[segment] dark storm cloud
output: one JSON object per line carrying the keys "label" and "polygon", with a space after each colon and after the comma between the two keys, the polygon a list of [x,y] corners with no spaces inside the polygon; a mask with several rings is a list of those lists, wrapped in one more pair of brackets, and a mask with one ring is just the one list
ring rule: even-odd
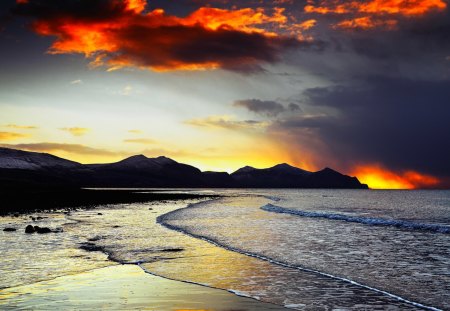
{"label": "dark storm cloud", "polygon": [[97,0],[82,1],[78,0],[66,0],[62,1],[58,0],[32,0],[19,3],[10,10],[15,14],[22,15],[40,19],[51,19],[56,17],[61,18],[71,18],[79,20],[92,21],[105,20],[118,17],[122,15],[126,12],[127,5],[125,1]]}
{"label": "dark storm cloud", "polygon": [[123,47],[121,51],[122,55],[114,59],[119,62],[131,62],[139,66],[159,68],[175,68],[182,65],[199,64],[217,64],[224,69],[237,70],[260,70],[259,63],[264,62],[272,63],[278,61],[281,53],[284,49],[298,45],[297,40],[269,38],[261,34],[254,33],[250,34],[238,31],[223,29],[211,31],[200,26],[189,27],[181,26],[176,26],[152,28],[135,26],[118,31],[116,37]]}
{"label": "dark storm cloud", "polygon": [[270,117],[275,117],[280,114],[287,111],[296,111],[300,110],[300,106],[296,104],[291,103],[286,107],[279,103],[275,101],[271,101],[255,99],[248,99],[246,100],[238,100],[233,103],[233,107],[240,107],[245,108],[250,111],[258,114],[263,115]]}
{"label": "dark storm cloud", "polygon": [[450,178],[450,127],[449,123],[450,109],[450,80],[436,81],[418,81],[403,79],[371,78],[358,85],[309,89],[304,94],[308,105],[326,113],[314,116],[299,116],[277,122],[271,129],[280,133],[297,133],[297,137],[311,136],[319,139],[328,150],[328,159],[334,157],[344,167],[348,167],[357,162],[364,163],[381,163],[394,170],[413,170],[445,178]]}
{"label": "dark storm cloud", "polygon": [[285,110],[285,107],[279,103],[274,101],[266,101],[255,99],[250,99],[246,100],[238,100],[233,103],[233,106],[246,108],[248,110],[255,113],[270,116],[275,116],[281,113]]}
{"label": "dark storm cloud", "polygon": [[399,62],[410,62],[424,57],[439,57],[448,53],[450,46],[450,11],[445,11],[438,14],[433,14],[415,19],[409,19],[400,23],[397,30],[393,31],[388,31],[376,30],[369,32],[357,32],[349,33],[349,46],[356,53],[373,59],[388,60],[395,60]]}

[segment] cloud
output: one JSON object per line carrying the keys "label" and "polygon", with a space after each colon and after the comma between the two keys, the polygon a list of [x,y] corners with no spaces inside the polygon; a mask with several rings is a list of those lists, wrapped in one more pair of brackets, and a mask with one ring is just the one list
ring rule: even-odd
{"label": "cloud", "polygon": [[276,116],[281,113],[285,111],[285,107],[279,103],[274,101],[266,101],[255,99],[249,99],[247,100],[238,100],[233,103],[233,106],[246,108],[249,111],[268,116]]}
{"label": "cloud", "polygon": [[374,19],[370,17],[364,16],[366,17],[361,17],[350,19],[345,20],[338,22],[335,26],[336,28],[355,29],[366,29],[379,28],[389,30],[394,30],[397,26],[397,21],[392,19],[386,20],[378,19]]}
{"label": "cloud", "polygon": [[318,6],[311,4],[306,5],[304,9],[308,13],[331,14],[339,14],[358,13],[382,15],[386,14],[406,16],[420,16],[435,11],[441,11],[447,8],[446,2],[442,0],[391,0],[347,1],[317,1],[315,2],[320,2]]}
{"label": "cloud", "polygon": [[249,99],[245,100],[238,100],[233,103],[233,107],[242,107],[252,112],[270,117],[275,117],[280,114],[287,111],[295,111],[300,110],[300,106],[294,103],[290,103],[287,108],[281,104],[275,101],[271,101],[255,99]]}
{"label": "cloud", "polygon": [[60,128],[60,130],[68,132],[74,136],[82,136],[89,132],[91,130],[87,128],[77,127],[66,127],[64,128]]}
{"label": "cloud", "polygon": [[116,156],[121,153],[112,152],[107,150],[94,148],[79,144],[72,144],[58,143],[44,142],[42,143],[18,144],[3,144],[2,147],[12,148],[31,151],[40,152],[44,152],[49,153],[61,151],[66,152],[82,155],[108,156]]}
{"label": "cloud", "polygon": [[10,128],[18,129],[31,130],[38,129],[38,127],[37,126],[27,125],[8,124],[6,125],[5,126],[5,127]]}
{"label": "cloud", "polygon": [[289,103],[288,106],[288,110],[292,112],[297,111],[301,111],[301,107],[297,104],[293,103]]}
{"label": "cloud", "polygon": [[340,86],[308,89],[303,95],[309,108],[323,113],[307,116],[301,114],[275,122],[270,129],[271,133],[292,145],[292,152],[308,152],[314,154],[317,165],[328,165],[332,163],[338,167],[348,171],[360,164],[378,163],[395,172],[413,171],[443,179],[450,179],[450,144],[450,135],[448,119],[450,112],[448,101],[450,97],[449,81],[419,81],[406,79],[368,78],[361,83],[348,86]]}
{"label": "cloud", "polygon": [[17,140],[17,139],[26,138],[30,136],[30,135],[20,133],[10,132],[0,132],[0,141]]}
{"label": "cloud", "polygon": [[348,1],[334,1],[323,0],[319,1],[312,1],[304,7],[304,11],[309,14],[330,15],[334,16],[338,20],[335,25],[336,28],[357,29],[362,29],[383,28],[386,30],[392,30],[397,28],[398,23],[406,19],[415,18],[434,13],[446,10],[448,4],[443,0],[376,0],[362,1],[358,0]]}
{"label": "cloud", "polygon": [[250,120],[245,120],[241,121],[235,120],[228,116],[209,116],[205,118],[190,119],[184,122],[184,123],[192,126],[209,128],[216,129],[241,130],[262,130],[268,126],[269,122]]}
{"label": "cloud", "polygon": [[[301,45],[299,38],[300,33],[289,35],[279,34],[290,25],[283,9],[275,7],[268,12],[263,8],[222,9],[209,7],[200,7],[183,17],[166,14],[164,10],[159,8],[146,11],[146,0],[132,0],[124,1],[102,0],[61,1],[47,0],[30,0],[17,3],[13,11],[17,15],[29,16],[34,19],[32,29],[41,36],[52,36],[56,38],[49,51],[50,54],[64,54],[81,53],[91,60],[91,66],[105,66],[111,70],[126,67],[134,67],[150,69],[158,71],[177,70],[198,70],[222,68],[241,71],[256,70],[261,64],[279,61],[284,50]],[[305,41],[304,47],[312,44]]]}
{"label": "cloud", "polygon": [[153,139],[147,138],[139,138],[135,139],[126,139],[123,141],[127,143],[144,144],[153,144],[157,143],[157,141]]}
{"label": "cloud", "polygon": [[135,129],[131,129],[133,130],[128,130],[129,133],[136,134],[140,134],[143,132],[141,130]]}

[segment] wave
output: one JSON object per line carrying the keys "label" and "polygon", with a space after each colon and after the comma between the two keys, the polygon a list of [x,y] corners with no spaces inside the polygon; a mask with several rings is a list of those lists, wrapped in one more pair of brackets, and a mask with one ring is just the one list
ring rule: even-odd
{"label": "wave", "polygon": [[[247,251],[221,243],[217,240],[191,232],[181,227],[174,225],[168,223],[171,215],[178,214],[179,211],[184,209],[193,208],[200,204],[189,204],[187,207],[172,211],[168,213],[159,216],[156,220],[159,224],[171,230],[179,232],[191,237],[199,239],[221,248],[265,261],[269,262],[269,263],[284,267],[298,270],[319,275],[351,284],[386,296],[394,299],[400,302],[408,304],[425,310],[438,311],[443,311],[441,309],[410,300],[384,290],[366,285],[350,279],[302,266],[292,264],[280,261],[274,259],[260,254]],[[258,297],[251,297],[251,298],[259,300]],[[235,293],[234,291],[227,289],[227,291]],[[292,308],[291,304],[288,308]]]}
{"label": "wave", "polygon": [[261,207],[261,209],[270,212],[295,215],[296,216],[314,218],[322,218],[334,220],[343,221],[375,226],[390,226],[400,228],[419,230],[434,232],[439,233],[450,234],[450,227],[444,225],[424,223],[415,222],[403,220],[390,219],[355,216],[333,213],[318,212],[297,210],[277,206],[269,203]]}

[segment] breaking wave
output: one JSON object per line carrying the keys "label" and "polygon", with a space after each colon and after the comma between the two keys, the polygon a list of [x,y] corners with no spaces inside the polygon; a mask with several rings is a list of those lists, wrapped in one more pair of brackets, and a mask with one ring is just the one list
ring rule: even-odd
{"label": "breaking wave", "polygon": [[269,203],[261,207],[261,209],[270,212],[294,215],[299,217],[320,218],[357,223],[375,226],[390,226],[400,228],[427,231],[439,233],[450,234],[450,226],[435,224],[414,222],[410,221],[393,219],[375,218],[369,217],[355,216],[333,213],[305,211],[281,207]]}

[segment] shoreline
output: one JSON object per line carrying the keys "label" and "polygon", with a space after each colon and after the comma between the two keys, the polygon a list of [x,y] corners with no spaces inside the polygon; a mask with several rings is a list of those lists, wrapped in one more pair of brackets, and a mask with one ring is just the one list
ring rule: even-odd
{"label": "shoreline", "polygon": [[[247,298],[259,302],[263,301],[275,303],[278,308],[291,308],[296,304],[285,304],[279,297],[272,299],[274,293],[266,292],[270,295],[264,298],[242,289],[239,284],[246,284],[248,278],[236,283],[232,275],[224,274],[225,279],[230,276],[230,281],[219,281],[221,276],[213,278],[201,270],[202,264],[209,263],[213,271],[217,271],[231,263],[239,268],[242,260],[244,274],[239,272],[240,277],[246,274],[251,278],[260,276],[252,274],[252,270],[262,267],[261,271],[270,271],[267,275],[278,275],[282,269],[294,267],[282,265],[267,258],[258,257],[228,248],[201,237],[195,236],[167,226],[161,223],[161,218],[191,207],[206,204],[219,198],[231,200],[233,196],[221,195],[201,195],[202,200],[170,201],[157,201],[139,204],[109,205],[102,206],[95,210],[88,208],[74,210],[71,214],[60,210],[55,213],[49,213],[50,219],[54,216],[66,220],[68,227],[67,233],[41,236],[44,238],[56,239],[65,235],[69,237],[75,233],[77,240],[74,245],[84,258],[97,261],[103,257],[114,267],[118,265],[136,265],[147,274],[165,279],[227,292],[233,295]],[[336,278],[320,281],[316,280],[317,272],[314,277],[307,277],[308,272],[301,268],[302,272],[294,272],[301,278],[305,279],[298,284],[304,284],[304,288],[311,288],[311,284],[320,283],[325,283],[316,287],[319,293],[323,288],[334,287],[333,293],[337,298],[343,294],[353,295],[350,288],[348,294],[345,288],[354,282],[347,280],[348,285],[342,286],[336,282]],[[428,308],[424,305],[411,303],[412,301],[393,299],[397,302],[387,302],[393,298],[382,295],[373,302],[373,297],[386,292],[373,293],[373,287],[367,294],[371,301],[362,303],[369,305],[383,305],[392,303],[395,307],[404,303],[410,307],[425,308],[433,310],[439,310],[434,308]],[[28,286],[47,281],[30,279],[31,282],[4,288],[7,292],[11,289],[19,287]],[[55,274],[56,278],[87,273],[102,267],[65,274]],[[39,241],[39,235],[30,236],[19,234],[17,238],[30,241]],[[301,302],[310,300],[314,305],[314,294],[307,295]],[[274,196],[260,195],[255,195],[265,199],[274,200]],[[10,217],[14,222],[26,219],[23,215],[18,218]],[[370,289],[359,284],[352,284],[361,289]],[[2,304],[2,290],[0,290],[0,307]],[[140,190],[154,194],[153,189],[149,190]],[[13,237],[14,233],[4,233],[8,236]],[[181,190],[173,190],[177,196]],[[190,264],[193,272],[187,272]],[[115,288],[109,291],[113,292],[121,289]],[[162,296],[172,294],[166,291]],[[273,263],[277,263],[275,268],[271,268]],[[334,298],[330,297],[331,306]],[[29,299],[40,299],[38,296]],[[307,282],[310,278],[315,280]],[[10,241],[15,243],[15,238]],[[9,258],[21,258],[10,256]],[[27,270],[21,269],[27,274]],[[61,285],[64,289],[67,285]],[[354,303],[358,303],[358,297]],[[19,262],[18,268],[22,267]],[[218,260],[219,264],[213,262]],[[8,258],[8,253],[4,254]],[[297,303],[296,298],[293,302]]]}
{"label": "shoreline", "polygon": [[97,309],[120,310],[157,310],[161,311],[184,310],[212,310],[221,311],[240,310],[255,311],[263,309],[276,311],[287,310],[284,307],[262,302],[249,298],[236,295],[224,290],[212,288],[200,285],[171,280],[148,273],[137,265],[127,264],[106,267],[71,275],[57,277],[51,280],[0,290],[0,307],[4,310],[31,309],[35,310],[64,309],[90,310]]}
{"label": "shoreline", "polygon": [[[101,247],[91,249],[83,248],[81,243],[79,248],[90,256],[104,257],[106,266],[102,266],[70,273],[57,274],[52,277],[2,288],[0,288],[0,309],[5,310],[31,309],[36,310],[55,310],[66,309],[89,310],[97,309],[120,310],[156,310],[160,311],[187,310],[210,310],[223,311],[240,310],[255,311],[263,309],[277,311],[286,310],[285,307],[237,294],[221,288],[216,288],[192,282],[173,279],[158,275],[141,266],[138,261],[126,263],[111,258],[111,254]],[[177,193],[150,193],[140,203],[149,203],[149,206],[166,204],[172,202],[194,201],[198,203],[205,199],[218,199],[219,195],[204,195]],[[43,216],[41,221],[53,222],[56,218],[65,219],[69,223],[74,215],[87,213],[100,216],[104,214],[91,211],[91,208],[76,209],[69,213],[71,209],[58,206],[58,212],[50,209],[38,211],[37,214]],[[22,223],[27,220],[26,215],[37,210],[26,210],[17,216],[9,214],[3,216]],[[116,207],[106,205],[100,206],[99,210],[103,212],[116,209],[121,203],[116,203]],[[94,190],[106,195],[112,191]],[[18,231],[19,236],[28,237],[25,233]],[[128,195],[132,191],[119,191]]]}
{"label": "shoreline", "polygon": [[[0,290],[0,309],[5,310],[30,309],[36,310],[61,309],[71,309],[84,310],[101,309],[116,310],[183,310],[213,310],[218,311],[245,310],[249,311],[266,310],[280,311],[288,309],[286,307],[263,301],[228,290],[188,281],[174,279],[156,274],[140,265],[140,261],[132,262],[121,262],[111,257],[109,252],[102,247],[84,248],[81,243],[79,248],[91,256],[104,257],[106,266],[95,267],[90,269],[56,275],[52,277],[2,288]],[[164,193],[162,197],[166,200],[160,199],[160,193],[149,193],[153,200],[140,202],[158,206],[173,202],[193,201],[197,203],[217,199],[220,195],[203,195],[176,193]],[[39,211],[38,214],[44,216],[41,221],[52,221],[57,217],[72,221],[72,216],[87,213],[97,215],[91,208],[73,210],[71,214],[63,211],[69,208],[62,208],[58,206],[58,211]],[[7,218],[21,222],[26,221],[29,210],[19,216],[7,215]],[[117,209],[112,206],[105,205],[98,208],[101,212]],[[27,237],[24,233],[18,232],[18,234]],[[112,292],[118,295],[111,296]]]}
{"label": "shoreline", "polygon": [[0,216],[26,214],[36,212],[45,212],[59,210],[63,210],[67,212],[77,208],[93,208],[104,205],[117,204],[175,201],[193,199],[217,198],[220,195],[216,195],[185,193],[173,193],[167,191],[135,189],[55,189],[17,189],[6,192],[0,192],[2,199],[2,206],[0,209]]}

